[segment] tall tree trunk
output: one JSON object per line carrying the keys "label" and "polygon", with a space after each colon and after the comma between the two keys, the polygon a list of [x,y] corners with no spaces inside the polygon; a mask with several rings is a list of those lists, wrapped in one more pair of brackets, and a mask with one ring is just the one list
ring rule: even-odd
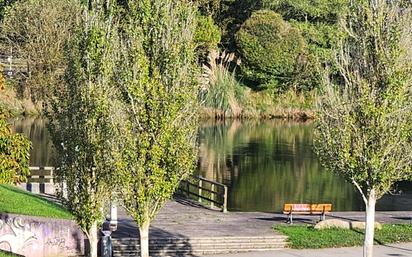
{"label": "tall tree trunk", "polygon": [[97,257],[98,238],[97,223],[95,221],[87,233],[88,240],[89,244],[89,251],[88,256],[91,257]]}
{"label": "tall tree trunk", "polygon": [[146,220],[139,228],[140,240],[140,257],[149,257],[149,231],[150,221]]}
{"label": "tall tree trunk", "polygon": [[363,256],[366,257],[373,257],[373,249],[374,237],[375,215],[376,196],[374,188],[369,193],[368,198],[366,204],[366,214],[365,239],[364,243]]}

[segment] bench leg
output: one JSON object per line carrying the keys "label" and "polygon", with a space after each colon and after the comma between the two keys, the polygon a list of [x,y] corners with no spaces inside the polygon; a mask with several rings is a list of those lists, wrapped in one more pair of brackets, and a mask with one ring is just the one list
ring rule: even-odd
{"label": "bench leg", "polygon": [[288,220],[287,223],[292,224],[293,224],[293,216],[291,212],[288,216]]}
{"label": "bench leg", "polygon": [[322,213],[320,219],[322,221],[324,221],[326,218],[325,213]]}

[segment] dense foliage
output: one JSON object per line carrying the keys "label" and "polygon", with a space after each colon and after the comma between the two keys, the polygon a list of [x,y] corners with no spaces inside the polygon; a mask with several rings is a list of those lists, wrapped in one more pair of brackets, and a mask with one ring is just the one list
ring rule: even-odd
{"label": "dense foliage", "polygon": [[[13,133],[7,120],[9,116],[6,110],[0,105],[0,184],[14,184],[26,181],[27,177],[30,173],[29,168],[29,160],[31,145],[30,141],[22,135]],[[5,82],[2,73],[2,69],[0,69],[0,94],[4,89],[4,84]]]}
{"label": "dense foliage", "polygon": [[244,78],[256,84],[261,88],[272,88],[285,89],[293,85],[297,76],[305,67],[305,61],[306,44],[298,29],[294,28],[283,20],[280,14],[270,11],[265,10],[255,12],[242,26],[237,35],[237,40],[242,61],[241,69]]}
{"label": "dense foliage", "polygon": [[333,50],[343,33],[340,30],[338,25],[339,17],[344,15],[348,1],[346,0],[317,0],[313,1],[305,0],[296,1],[290,0],[262,0],[262,6],[277,12],[294,27],[300,30],[308,46],[308,69],[306,72],[306,77],[301,81],[308,90],[319,86],[322,78],[321,71],[325,66],[334,66],[334,57]]}
{"label": "dense foliage", "polygon": [[97,256],[97,228],[104,218],[104,209],[112,195],[115,188],[117,175],[116,162],[119,151],[116,143],[119,139],[118,128],[122,118],[121,109],[113,82],[118,46],[117,32],[113,26],[113,16],[110,10],[104,10],[96,1],[91,1],[89,6],[85,5],[79,17],[80,21],[76,27],[76,32],[67,47],[66,56],[69,65],[66,70],[64,83],[54,86],[48,95],[46,110],[54,145],[58,154],[55,177],[60,189],[60,195],[65,204],[89,239],[90,244],[89,251],[91,257]]}
{"label": "dense foliage", "polygon": [[32,0],[28,1],[17,1],[6,10],[5,16],[1,24],[0,49],[3,54],[11,55],[23,65],[27,62],[27,72],[25,72],[23,79],[23,88],[19,94],[29,95],[35,101],[42,100],[50,87],[62,82],[63,78],[64,70],[67,66],[67,62],[64,55],[64,50],[67,40],[73,35],[73,29],[80,11],[79,1],[75,0]]}
{"label": "dense foliage", "polygon": [[196,157],[195,142],[196,123],[197,77],[194,52],[195,10],[192,5],[184,0],[173,1],[155,0],[144,0],[140,1],[129,1],[127,13],[122,21],[122,35],[120,49],[120,61],[118,65],[118,86],[122,93],[125,113],[124,124],[122,128],[122,155],[124,168],[123,181],[121,192],[122,199],[126,210],[136,221],[140,230],[141,250],[141,256],[148,256],[148,230],[150,223],[167,199],[171,197],[181,180],[194,170]]}
{"label": "dense foliage", "polygon": [[199,14],[196,17],[196,28],[194,36],[194,41],[196,44],[196,51],[198,56],[199,62],[203,62],[206,60],[207,56],[210,51],[218,49],[218,45],[221,39],[221,35],[220,28],[215,24],[213,19],[211,15],[206,16]]}
{"label": "dense foliage", "polygon": [[0,0],[0,22],[4,17],[4,15],[7,8],[15,2],[18,0]]}
{"label": "dense foliage", "polygon": [[[240,106],[242,116],[248,116],[244,111],[251,110],[247,113],[261,113],[261,110],[253,110],[259,103],[254,103],[258,94],[273,95],[267,104],[274,106],[286,89],[294,90],[298,98],[319,88],[323,77],[322,70],[329,66],[335,78],[340,78],[333,61],[334,55],[332,50],[343,34],[338,28],[339,17],[345,13],[347,0],[297,0],[196,0],[196,28],[194,34],[197,61],[200,66],[208,62],[208,54],[212,51],[228,52],[233,53],[244,61],[234,72],[234,65],[229,65],[223,81],[230,81],[233,76],[239,85],[244,84],[252,89],[247,102],[250,106]],[[73,23],[80,12],[77,0],[64,1],[58,0],[32,0],[30,1],[17,1],[6,9],[6,15],[3,22],[2,51],[7,54],[13,47],[13,55],[21,56],[29,61],[29,71],[24,79],[23,87],[15,87],[19,89],[27,89],[25,96],[31,96],[33,100],[41,100],[50,86],[61,82],[63,73],[67,63],[62,54],[65,41],[73,35]],[[289,28],[293,35],[285,37],[272,31],[260,37],[263,27],[270,29],[277,27]],[[121,14],[124,18],[129,11],[128,1],[118,1],[117,4],[121,6]],[[263,13],[270,13],[269,10],[278,14],[284,20],[279,23],[279,19],[263,18]],[[269,48],[266,53],[260,51],[253,53],[257,45],[275,48]],[[295,35],[298,39],[293,46],[288,48],[291,39]],[[292,52],[285,51],[274,54],[278,49],[291,50]],[[15,1],[5,1],[8,5]],[[251,30],[245,33],[245,27]],[[294,58],[299,51],[298,59]],[[270,116],[263,111],[262,115]],[[297,50],[302,46],[304,50]],[[269,61],[273,56],[273,62]]]}
{"label": "dense foliage", "polygon": [[319,103],[318,124],[316,130],[316,148],[322,163],[331,171],[339,173],[356,186],[364,201],[366,209],[366,226],[364,256],[372,256],[374,218],[376,201],[389,191],[397,181],[410,179],[412,172],[412,99],[411,91],[412,73],[410,42],[412,38],[410,27],[412,20],[410,12],[400,12],[405,6],[412,8],[410,1],[353,1],[349,6],[350,13],[345,18],[344,29],[349,35],[341,41],[337,66],[344,81],[337,89],[332,81],[327,82],[325,95]]}

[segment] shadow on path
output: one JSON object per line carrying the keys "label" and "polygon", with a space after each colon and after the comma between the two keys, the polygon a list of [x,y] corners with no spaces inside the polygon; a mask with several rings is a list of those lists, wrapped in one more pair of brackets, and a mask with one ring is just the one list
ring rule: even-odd
{"label": "shadow on path", "polygon": [[[190,241],[190,238],[181,234],[177,233],[172,233],[156,227],[151,225],[149,232],[149,250],[150,256],[154,257],[161,256],[196,256],[193,252],[193,248]],[[139,245],[139,233],[136,225],[129,222],[121,222],[117,231],[112,234],[114,241],[113,249],[116,250],[116,248],[125,247],[128,249],[134,249],[138,250]],[[125,251],[124,253],[120,254],[114,255],[115,257],[120,256],[126,255]],[[131,239],[130,238],[134,239],[133,243],[127,240]]]}

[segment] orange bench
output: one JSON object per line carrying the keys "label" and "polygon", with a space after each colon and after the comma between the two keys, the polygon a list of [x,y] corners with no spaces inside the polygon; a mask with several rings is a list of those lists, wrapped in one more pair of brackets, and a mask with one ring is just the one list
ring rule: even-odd
{"label": "orange bench", "polygon": [[330,213],[332,210],[332,204],[295,204],[285,203],[283,209],[283,214],[289,215],[288,216],[287,222],[291,224],[293,223],[293,214],[312,215],[320,215],[320,220],[325,220],[325,215],[326,213]]}

